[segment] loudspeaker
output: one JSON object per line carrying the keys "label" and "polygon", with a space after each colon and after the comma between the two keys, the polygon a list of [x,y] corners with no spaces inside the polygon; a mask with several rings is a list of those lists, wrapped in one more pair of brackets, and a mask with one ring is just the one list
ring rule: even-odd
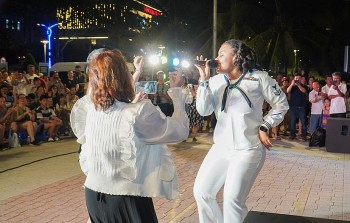
{"label": "loudspeaker", "polygon": [[348,118],[328,118],[327,122],[326,133],[326,148],[327,152],[344,153],[350,153],[350,119]]}

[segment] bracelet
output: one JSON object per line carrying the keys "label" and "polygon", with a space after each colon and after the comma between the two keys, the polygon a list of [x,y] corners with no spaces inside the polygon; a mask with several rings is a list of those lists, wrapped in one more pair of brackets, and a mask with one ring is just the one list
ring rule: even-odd
{"label": "bracelet", "polygon": [[209,80],[206,80],[202,81],[204,80],[199,80],[199,86],[208,87],[209,85]]}

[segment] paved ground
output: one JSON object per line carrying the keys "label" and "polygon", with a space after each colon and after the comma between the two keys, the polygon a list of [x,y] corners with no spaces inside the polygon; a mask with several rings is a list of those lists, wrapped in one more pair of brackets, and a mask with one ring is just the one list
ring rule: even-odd
{"label": "paved ground", "polygon": [[[327,153],[324,148],[306,149],[306,142],[282,140],[275,142],[275,147],[269,152],[264,166],[256,181],[247,201],[250,211],[245,223],[268,222],[280,223],[293,222],[330,222],[332,218],[338,222],[350,221],[350,154]],[[33,222],[37,223],[46,222],[86,222],[88,217],[84,201],[84,195],[82,186],[85,178],[81,172],[77,161],[76,144],[74,139],[66,139],[59,142],[41,144],[40,148],[28,146],[0,152],[0,222]],[[192,193],[193,183],[198,169],[211,144],[211,135],[204,133],[198,138],[198,142],[186,142],[170,145],[179,176],[180,190],[180,198],[170,201],[163,199],[154,199],[155,206],[159,222],[173,222],[194,223],[198,222],[196,206]],[[222,204],[222,197],[219,193],[218,200]],[[285,215],[271,215],[271,213],[277,213]],[[286,215],[292,215],[286,220]]]}

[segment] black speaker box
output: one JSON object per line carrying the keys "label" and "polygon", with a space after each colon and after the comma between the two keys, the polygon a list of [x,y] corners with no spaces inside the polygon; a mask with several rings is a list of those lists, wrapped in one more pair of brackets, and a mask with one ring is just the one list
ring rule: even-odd
{"label": "black speaker box", "polygon": [[326,133],[326,148],[327,152],[344,153],[350,153],[350,119],[348,118],[328,118],[327,122]]}

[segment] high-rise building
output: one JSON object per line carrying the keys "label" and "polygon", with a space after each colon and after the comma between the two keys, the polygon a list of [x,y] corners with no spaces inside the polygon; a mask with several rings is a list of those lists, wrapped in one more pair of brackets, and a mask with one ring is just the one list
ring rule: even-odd
{"label": "high-rise building", "polygon": [[101,37],[110,38],[116,35],[124,34],[139,33],[154,26],[157,26],[159,22],[159,18],[163,15],[162,11],[156,8],[137,0],[121,0],[108,3],[98,3],[100,2],[93,3],[89,2],[85,4],[68,5],[59,6],[57,10],[57,19],[59,31],[59,38],[71,38],[75,39],[82,38],[90,38],[94,37],[101,38]]}

